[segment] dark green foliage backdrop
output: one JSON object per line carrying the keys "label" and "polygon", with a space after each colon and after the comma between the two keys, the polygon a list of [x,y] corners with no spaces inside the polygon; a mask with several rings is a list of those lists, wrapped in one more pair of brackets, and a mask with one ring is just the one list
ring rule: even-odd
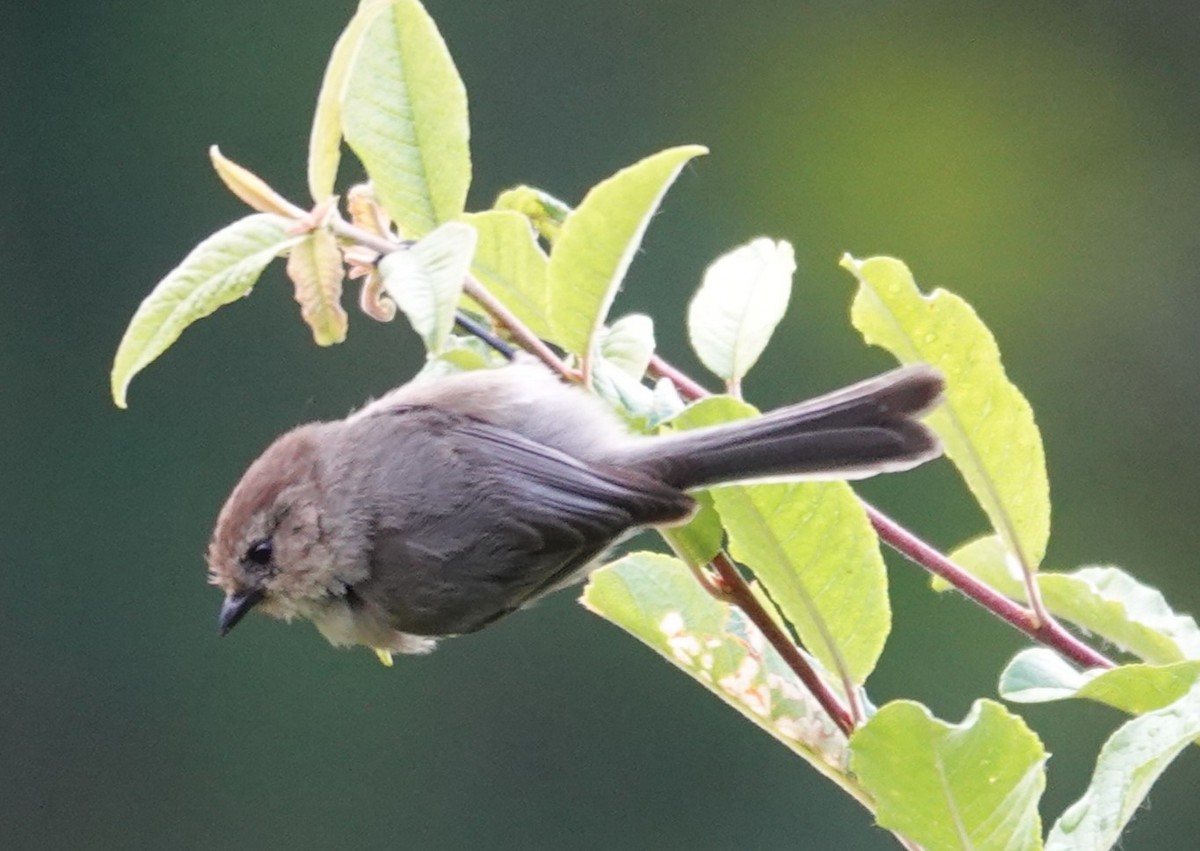
{"label": "dark green foliage backdrop", "polygon": [[[314,349],[276,266],[251,298],[200,324],[132,386],[130,412],[118,413],[107,398],[107,372],[115,343],[140,297],[198,239],[242,211],[211,174],[204,151],[210,141],[299,200],[309,116],[327,53],[354,4],[300,1],[253,4],[68,3],[6,11],[0,30],[0,243],[5,301],[0,339],[0,464],[8,484],[0,498],[0,846],[15,848],[896,848],[847,797],[629,638],[577,608],[567,594],[481,634],[386,671],[366,653],[330,650],[311,628],[251,619],[225,642],[215,639],[217,593],[205,587],[201,555],[215,510],[246,463],[276,432],[307,418],[337,416],[416,370],[420,347],[406,328],[354,317],[349,343],[329,352]],[[791,311],[746,391],[767,407],[885,368],[884,355],[863,351],[845,318],[853,281],[835,265],[841,250],[902,256],[925,287],[947,286],[972,301],[1000,339],[1010,373],[1032,400],[1046,441],[1056,516],[1049,566],[1114,561],[1164,590],[1179,610],[1200,611],[1193,528],[1200,509],[1197,356],[1200,208],[1200,14],[1189,4],[1005,4],[1003,10],[950,11],[938,4],[749,2],[430,3],[471,94],[477,208],[510,183],[534,182],[570,201],[613,170],[672,143],[704,142],[713,153],[683,174],[655,222],[616,309],[653,312],[664,352],[688,365],[681,309],[709,259],[761,232],[793,241],[800,266]],[[957,720],[1022,642],[963,602],[931,594],[914,568],[893,559],[895,634],[871,685],[877,700],[912,694]],[[945,465],[863,487],[897,517],[946,548],[982,529],[982,520]],[[1118,716],[1094,706],[1061,704],[1025,712],[1053,752],[1046,806],[1054,815],[1082,790],[1096,749]],[[1200,826],[1194,799],[1200,760],[1186,753],[1155,791],[1124,847],[1188,848]]]}

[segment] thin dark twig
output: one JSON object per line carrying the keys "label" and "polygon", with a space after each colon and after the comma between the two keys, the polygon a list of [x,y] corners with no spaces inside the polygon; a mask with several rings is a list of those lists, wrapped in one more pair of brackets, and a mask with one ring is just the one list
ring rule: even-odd
{"label": "thin dark twig", "polygon": [[720,552],[710,562],[722,580],[722,596],[737,605],[756,626],[822,706],[843,733],[849,737],[855,726],[855,721],[850,712],[838,697],[820,677],[790,638],[758,600],[730,557],[724,552]]}
{"label": "thin dark twig", "polygon": [[506,359],[510,361],[514,359],[516,351],[513,347],[502,340],[481,324],[477,322],[462,310],[457,310],[454,323],[468,333],[474,336],[503,356]]}

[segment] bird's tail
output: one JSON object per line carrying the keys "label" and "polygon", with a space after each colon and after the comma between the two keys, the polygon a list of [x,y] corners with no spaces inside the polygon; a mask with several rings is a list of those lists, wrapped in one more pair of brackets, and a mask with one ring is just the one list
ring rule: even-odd
{"label": "bird's tail", "polygon": [[632,466],[683,490],[730,482],[776,478],[853,479],[911,468],[942,453],[938,438],[916,418],[938,402],[945,384],[940,372],[923,364],[895,370],[817,398],[778,409],[760,417],[666,436],[645,442],[633,450]]}

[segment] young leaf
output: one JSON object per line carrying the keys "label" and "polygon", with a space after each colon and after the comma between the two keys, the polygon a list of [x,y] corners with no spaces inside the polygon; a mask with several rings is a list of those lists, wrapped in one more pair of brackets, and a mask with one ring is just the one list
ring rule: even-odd
{"label": "young leaf", "polygon": [[543,191],[529,186],[521,185],[502,192],[498,197],[493,206],[495,210],[513,211],[525,217],[543,239],[551,245],[555,242],[571,209],[567,204]]}
{"label": "young leaf", "polygon": [[711,598],[680,561],[661,554],[633,553],[592,573],[581,600],[585,607],[620,626],[678,666],[748,718],[861,799],[862,795],[845,775],[845,742],[824,712],[752,623],[737,609]]}
{"label": "young leaf", "polygon": [[212,145],[209,150],[210,158],[219,177],[238,198],[255,210],[295,218],[305,212],[289,202],[254,173],[224,157],[217,145]]}
{"label": "young leaf", "polygon": [[117,349],[111,373],[111,391],[116,406],[125,408],[128,385],[134,376],[170,347],[190,324],[213,313],[218,308],[248,294],[266,265],[304,238],[290,233],[291,220],[273,214],[257,213],[239,220],[211,235],[190,252],[176,268],[160,281],[138,307]]}
{"label": "young leaf", "polygon": [[722,256],[709,266],[688,310],[688,331],[693,349],[708,369],[734,386],[738,385],[764,350],[774,330],[786,311],[796,266],[792,247],[788,242],[759,238]]}
{"label": "young leaf", "polygon": [[302,317],[312,330],[315,343],[326,346],[344,342],[347,333],[348,317],[340,302],[344,275],[342,256],[335,237],[328,231],[319,228],[311,233],[295,246],[289,254],[286,269],[295,286],[295,298],[301,308]]}
{"label": "young leaf", "polygon": [[704,147],[691,145],[667,149],[620,171],[591,189],[580,205],[569,214],[551,253],[548,270],[550,317],[554,341],[570,353],[583,354],[590,351],[651,218],[668,188],[688,160],[707,152]]}
{"label": "young leaf", "polygon": [[926,418],[1009,550],[1030,570],[1036,569],[1044,555],[1049,532],[1050,502],[1043,446],[1029,403],[1005,374],[994,337],[966,302],[943,289],[923,296],[904,263],[884,256],[861,261],[845,256],[841,264],[858,278],[859,288],[852,306],[852,322],[868,343],[885,347],[904,363],[927,362],[941,369],[949,381],[944,403]]}
{"label": "young leaf", "polygon": [[528,220],[512,211],[487,211],[463,215],[460,219],[477,229],[478,239],[472,270],[480,282],[526,325],[536,335],[543,338],[550,337],[547,273],[548,258],[538,245]]}
{"label": "young leaf", "polygon": [[333,193],[339,164],[342,133],[342,103],[350,72],[356,59],[366,25],[379,15],[387,4],[387,0],[364,0],[339,37],[331,53],[318,95],[310,137],[307,171],[309,191],[314,201],[322,201]]}
{"label": "young leaf", "polygon": [[419,236],[458,216],[463,209],[471,174],[466,92],[453,61],[432,19],[417,0],[396,0],[364,6],[365,23],[358,49],[352,60],[341,108],[342,133],[364,165],[382,205],[405,234]]}
{"label": "young leaf", "polygon": [[1200,661],[1191,661],[1162,666],[1136,664],[1105,670],[1078,671],[1055,652],[1045,648],[1029,648],[1017,654],[1001,674],[999,688],[1001,696],[1010,701],[1024,703],[1040,703],[1072,698],[1093,700],[1135,715],[1157,710],[1183,697],[1200,679]]}
{"label": "young leaf", "polygon": [[476,230],[463,222],[450,222],[441,226],[409,248],[391,252],[379,260],[378,265],[387,293],[408,318],[413,327],[422,338],[429,353],[435,354],[441,351],[453,328],[455,314],[465,278],[471,263],[476,240]]}
{"label": "young leaf", "polygon": [[653,321],[650,317],[642,314],[630,314],[614,322],[611,327],[603,330],[600,342],[600,353],[603,358],[633,379],[639,381],[644,377],[655,348]]}
{"label": "young leaf", "polygon": [[[1055,616],[1074,623],[1150,663],[1166,664],[1187,659],[1200,659],[1200,630],[1192,617],[1175,613],[1160,592],[1140,582],[1119,568],[1091,566],[1068,573],[1043,572],[1036,577],[1046,607]],[[986,536],[966,544],[951,554],[951,559],[1002,592],[1019,600],[1025,600],[1024,582],[1009,567],[1003,546],[994,536]]]}
{"label": "young leaf", "polygon": [[1021,851],[1041,848],[1038,802],[1045,785],[1044,763],[1047,755],[1037,737],[1022,720],[997,703],[979,699],[961,724],[952,725],[933,718],[926,707],[910,701],[897,701],[883,706],[851,739],[851,768],[874,798],[878,823],[933,851]]}
{"label": "young leaf", "polygon": [[1046,851],[1090,851],[1115,847],[1124,827],[1132,817],[1155,781],[1177,755],[1193,740],[1200,736],[1200,685],[1194,685],[1178,701],[1127,722],[1112,735],[1101,750],[1091,782],[1085,794],[1065,812],[1053,826],[1047,838]]}

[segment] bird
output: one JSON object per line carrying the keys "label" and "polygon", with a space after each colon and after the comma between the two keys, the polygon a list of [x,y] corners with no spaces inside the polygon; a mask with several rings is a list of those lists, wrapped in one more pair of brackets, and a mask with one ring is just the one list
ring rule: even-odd
{"label": "bird", "polygon": [[340,420],[302,424],[279,437],[250,465],[220,510],[206,555],[210,581],[225,594],[217,622],[223,636],[253,610],[281,620],[306,619],[334,646],[364,645],[389,662],[392,654],[429,653],[439,639],[472,633],[589,574],[615,543],[639,529],[684,524],[697,509],[693,491],[726,484],[785,479],[853,479],[909,469],[941,454],[939,439],[919,418],[939,401],[945,385],[941,373],[924,363],[902,367],[842,389],[755,417],[705,428],[646,435],[632,433],[609,406],[583,388],[565,382],[530,357],[511,364],[404,384]]}

